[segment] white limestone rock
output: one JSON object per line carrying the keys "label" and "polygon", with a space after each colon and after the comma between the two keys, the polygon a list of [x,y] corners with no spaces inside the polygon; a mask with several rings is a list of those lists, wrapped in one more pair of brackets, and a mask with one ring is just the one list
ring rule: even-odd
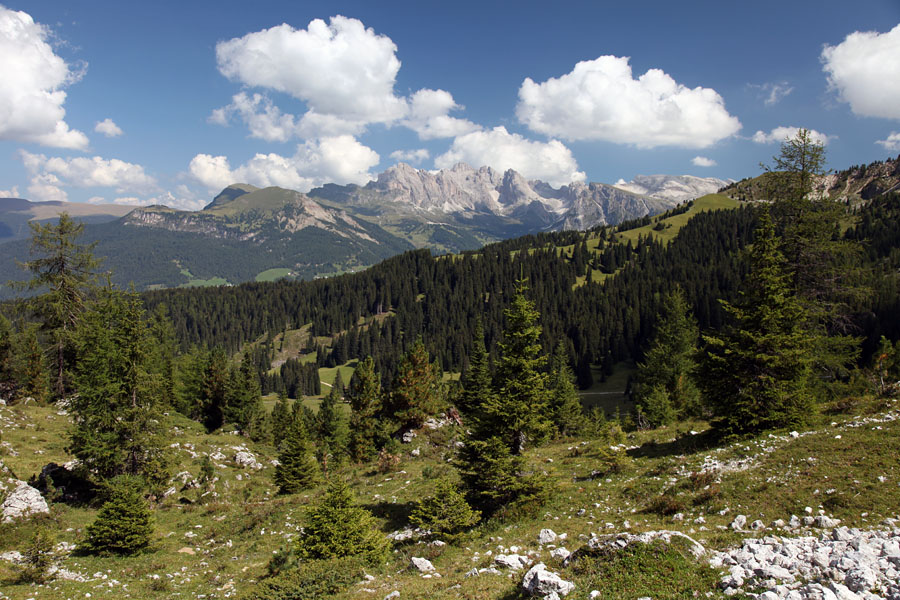
{"label": "white limestone rock", "polygon": [[23,481],[16,481],[16,487],[6,498],[0,507],[0,514],[2,514],[2,523],[9,523],[17,519],[37,514],[44,514],[49,513],[49,508],[46,501],[37,489],[32,487]]}
{"label": "white limestone rock", "polygon": [[554,594],[558,596],[565,596],[575,589],[575,584],[571,582],[563,580],[558,574],[548,570],[543,563],[538,563],[527,572],[524,577],[522,583],[522,588],[530,595],[544,598],[548,598]]}

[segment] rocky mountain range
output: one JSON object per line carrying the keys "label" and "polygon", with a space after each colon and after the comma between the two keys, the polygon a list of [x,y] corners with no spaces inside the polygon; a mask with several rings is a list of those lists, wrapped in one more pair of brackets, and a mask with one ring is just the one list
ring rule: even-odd
{"label": "rocky mountain range", "polygon": [[[391,167],[365,186],[329,184],[306,193],[276,187],[262,188],[238,182],[225,188],[202,211],[179,211],[162,205],[138,208],[57,203],[49,213],[49,203],[31,203],[23,200],[5,201],[14,211],[3,212],[4,201],[0,199],[0,227],[8,214],[19,220],[6,227],[17,234],[6,236],[13,240],[27,235],[27,218],[35,218],[39,207],[51,219],[63,210],[96,220],[86,226],[85,241],[97,242],[96,255],[107,257],[106,266],[123,285],[133,281],[138,289],[184,285],[217,284],[278,277],[311,278],[361,268],[414,247],[430,247],[436,252],[456,252],[479,247],[490,242],[547,230],[586,229],[663,212],[684,200],[714,191],[725,182],[680,176],[654,176],[618,186],[599,183],[574,183],[557,188],[536,180],[528,180],[514,170],[501,172],[489,167],[474,168],[464,164],[435,172],[415,168],[403,163]],[[27,243],[23,239],[0,246],[0,281],[23,277],[14,260],[27,260]]]}

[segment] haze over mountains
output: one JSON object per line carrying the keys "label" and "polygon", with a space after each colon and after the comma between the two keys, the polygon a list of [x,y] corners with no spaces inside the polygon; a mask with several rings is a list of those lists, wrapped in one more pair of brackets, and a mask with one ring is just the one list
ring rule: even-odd
{"label": "haze over mountains", "polygon": [[306,194],[277,187],[260,188],[238,182],[227,187],[201,211],[181,211],[162,206],[136,208],[106,205],[39,204],[15,199],[0,205],[0,221],[17,241],[0,247],[0,255],[6,259],[0,269],[2,280],[22,277],[13,259],[26,260],[27,219],[50,220],[63,211],[93,219],[86,229],[85,240],[97,242],[96,255],[107,257],[106,267],[123,283],[134,282],[138,289],[196,284],[216,284],[282,277],[310,278],[361,268],[414,247],[428,247],[439,253],[474,249],[490,242],[542,231],[588,228],[661,213],[683,201],[715,191],[729,182],[711,178],[661,175],[637,178],[628,184],[574,183],[556,188],[540,180],[527,180],[513,169],[501,172],[488,167],[474,168],[462,163],[433,173],[400,162],[364,186],[327,184]]}

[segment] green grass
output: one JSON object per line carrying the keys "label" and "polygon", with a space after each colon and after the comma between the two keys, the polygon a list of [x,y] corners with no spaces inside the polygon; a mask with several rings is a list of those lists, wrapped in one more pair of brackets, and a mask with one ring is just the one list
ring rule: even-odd
{"label": "green grass", "polygon": [[[825,511],[852,527],[871,528],[900,511],[900,419],[850,427],[848,421],[898,408],[898,402],[864,398],[826,407],[799,439],[778,431],[717,446],[704,432],[707,424],[696,421],[627,435],[628,450],[610,451],[616,439],[604,437],[555,441],[529,452],[530,469],[546,473],[554,493],[536,515],[484,522],[458,543],[439,548],[411,542],[397,544],[389,562],[366,570],[375,579],[350,587],[335,598],[382,598],[398,589],[404,598],[520,599],[521,572],[512,575],[465,577],[470,568],[492,566],[493,556],[514,544],[577,586],[569,598],[587,598],[591,590],[599,590],[602,598],[668,598],[723,597],[716,583],[721,574],[693,558],[678,544],[637,547],[611,555],[587,555],[566,566],[549,557],[549,548],[540,549],[535,539],[542,527],[569,535],[563,544],[572,551],[584,546],[583,535],[668,529],[683,531],[710,549],[724,549],[751,535],[786,534],[776,530],[737,534],[727,527],[737,513],[766,522],[805,514],[804,507]],[[198,489],[180,489],[155,507],[156,531],[151,551],[132,557],[67,556],[61,566],[91,578],[91,582],[56,581],[41,587],[17,584],[15,567],[0,560],[0,591],[11,599],[114,598],[175,598],[240,596],[265,574],[271,554],[295,538],[307,507],[321,498],[322,486],[294,496],[277,496],[272,480],[274,448],[225,432],[207,434],[202,426],[173,413],[165,421],[174,462],[172,472],[199,473],[200,456],[219,451],[214,492],[201,499]],[[402,445],[401,462],[392,472],[381,473],[372,465],[350,466],[336,476],[349,478],[359,503],[374,513],[384,533],[405,527],[413,502],[431,493],[438,478],[455,473],[448,461],[463,430],[454,426],[432,431],[422,429],[412,443]],[[25,480],[48,462],[64,462],[71,458],[65,451],[68,418],[53,407],[29,406],[0,407],[0,435],[11,447],[0,447],[0,459]],[[56,502],[49,517],[0,526],[0,551],[21,550],[40,524],[49,528],[56,541],[76,542],[96,515],[97,507],[70,507]],[[233,463],[233,446],[246,445],[266,467],[260,471],[241,470]],[[442,577],[426,579],[406,568],[411,556],[429,557]],[[696,475],[707,458],[747,467],[715,474]],[[613,391],[622,387],[627,370],[618,369],[610,379],[592,389]],[[673,520],[673,507],[684,513],[684,520]]]}
{"label": "green grass", "polygon": [[[701,212],[736,208],[740,205],[739,201],[720,194],[710,194],[694,200],[692,207],[684,213],[670,217],[660,219],[654,218],[654,222],[649,225],[629,230],[616,234],[616,238],[622,242],[630,240],[635,244],[639,237],[650,235],[666,243],[670,242],[677,234],[682,226],[688,222],[693,216]],[[657,231],[653,229],[660,221],[669,227],[661,231]]]}
{"label": "green grass", "polygon": [[268,282],[275,281],[282,278],[287,277],[291,274],[291,270],[288,268],[272,268],[261,272],[255,276],[255,281],[260,282]]}

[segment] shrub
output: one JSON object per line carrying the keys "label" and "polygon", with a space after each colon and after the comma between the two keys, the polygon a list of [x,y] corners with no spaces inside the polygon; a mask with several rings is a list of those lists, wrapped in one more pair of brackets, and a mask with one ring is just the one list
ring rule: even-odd
{"label": "shrub", "polygon": [[110,482],[109,499],[101,508],[94,522],[87,527],[87,538],[78,546],[81,551],[94,554],[116,554],[131,555],[143,550],[149,545],[153,532],[153,519],[150,510],[132,478],[119,477]]}
{"label": "shrub", "polygon": [[352,492],[346,483],[334,480],[329,486],[325,496],[320,505],[309,510],[307,514],[303,534],[297,541],[297,554],[302,559],[326,559],[350,556],[360,556],[372,564],[386,559],[389,548],[388,540],[380,531],[373,516],[365,509],[355,506]]}
{"label": "shrub", "polygon": [[42,527],[37,529],[29,545],[24,551],[19,576],[19,581],[25,583],[44,583],[48,578],[50,569],[54,561],[54,546],[52,538],[47,530]]}
{"label": "shrub", "polygon": [[463,532],[476,524],[480,518],[480,512],[472,509],[454,483],[447,479],[443,479],[438,482],[433,495],[418,501],[410,516],[410,521],[419,528],[431,531],[433,535],[438,535],[451,541],[459,536]]}
{"label": "shrub", "polygon": [[311,561],[300,565],[298,568],[281,572],[275,576],[262,581],[247,592],[241,596],[241,600],[309,600],[335,596],[362,579],[364,575],[363,569],[365,561],[360,556]]}

